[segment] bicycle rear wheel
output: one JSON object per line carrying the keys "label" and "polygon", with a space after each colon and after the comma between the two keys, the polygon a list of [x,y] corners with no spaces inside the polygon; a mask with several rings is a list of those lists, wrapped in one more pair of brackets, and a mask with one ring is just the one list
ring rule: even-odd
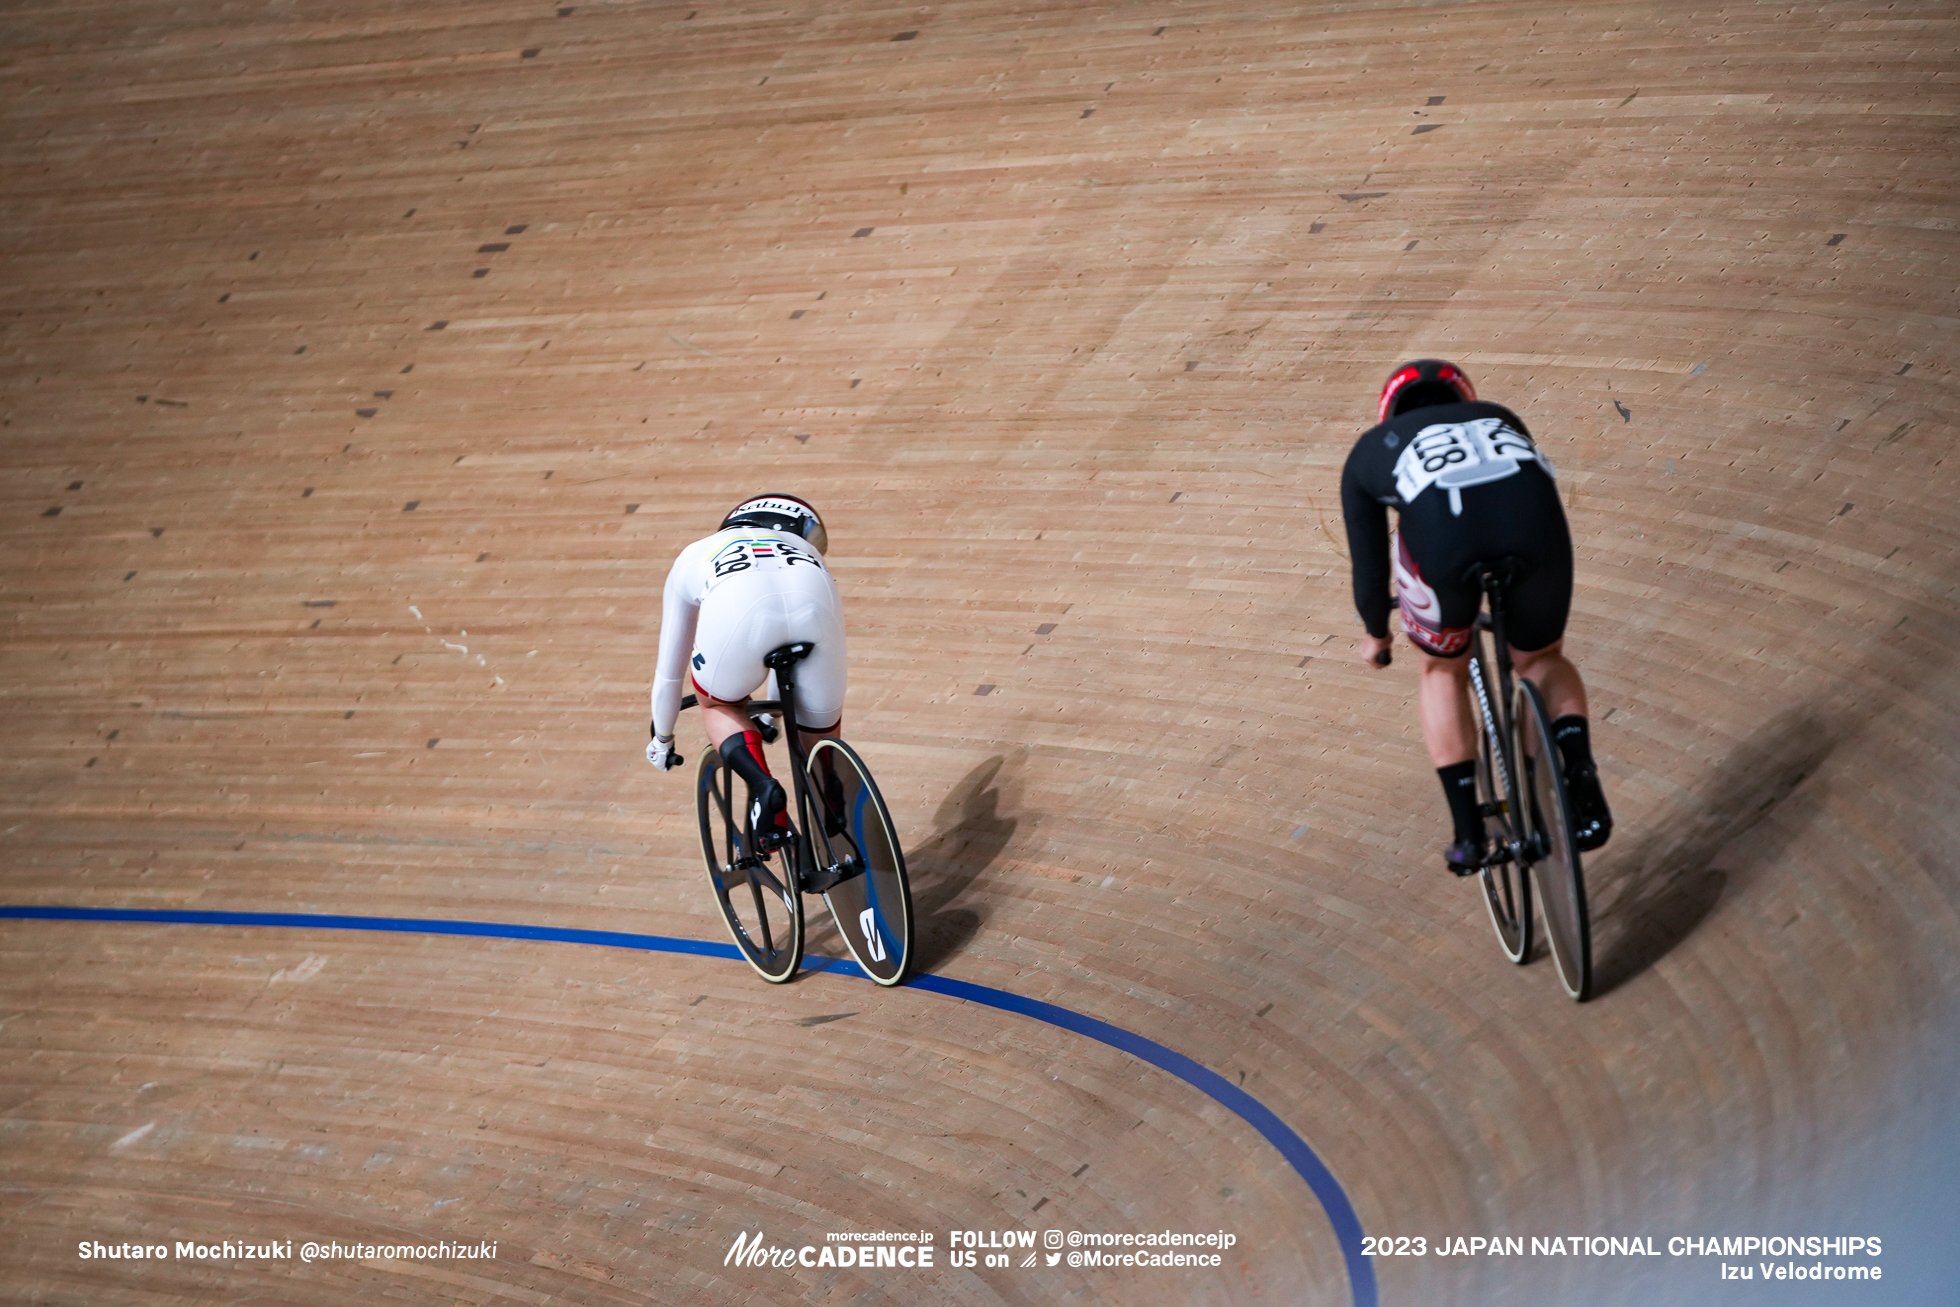
{"label": "bicycle rear wheel", "polygon": [[1563,987],[1578,1002],[1590,996],[1591,973],[1589,912],[1579,852],[1574,839],[1562,760],[1552,734],[1549,716],[1536,685],[1521,679],[1516,688],[1514,723],[1525,810],[1524,825],[1547,934]]}
{"label": "bicycle rear wheel", "polygon": [[1486,841],[1500,861],[1484,868],[1479,878],[1487,910],[1502,949],[1509,960],[1518,965],[1530,960],[1532,941],[1531,883],[1513,852],[1522,842],[1517,828],[1519,804],[1518,786],[1506,760],[1502,732],[1496,710],[1497,686],[1479,636],[1469,655],[1471,659],[1471,694],[1479,727],[1477,766],[1478,799],[1484,810]]}
{"label": "bicycle rear wheel", "polygon": [[709,882],[722,915],[738,948],[757,973],[772,984],[791,980],[801,963],[804,943],[804,923],[800,892],[786,883],[795,843],[776,851],[775,855],[756,855],[746,824],[746,787],[725,764],[716,749],[704,749],[697,782],[697,806]]}
{"label": "bicycle rear wheel", "polygon": [[864,972],[883,987],[903,983],[909,972],[913,943],[912,905],[904,859],[888,810],[862,758],[840,739],[822,738],[811,748],[807,768],[811,801],[819,811],[808,814],[807,826],[818,866],[812,869],[816,885],[830,884],[822,891],[841,934]]}

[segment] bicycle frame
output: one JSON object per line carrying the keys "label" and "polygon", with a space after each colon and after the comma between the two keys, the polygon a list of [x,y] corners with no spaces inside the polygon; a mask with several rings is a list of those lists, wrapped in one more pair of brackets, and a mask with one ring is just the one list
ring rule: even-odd
{"label": "bicycle frame", "polygon": [[[739,708],[753,722],[758,715],[773,714],[780,716],[787,727],[787,747],[791,756],[792,781],[799,817],[806,817],[811,804],[805,776],[809,756],[802,743],[801,732],[795,725],[794,678],[793,664],[814,648],[805,642],[790,645],[765,657],[765,663],[776,675],[779,695],[777,699],[750,699],[722,705]],[[680,706],[683,711],[699,704],[697,695],[689,694],[683,697]],[[757,857],[757,850],[750,849],[746,857]],[[765,738],[772,743],[776,737],[765,732]]]}
{"label": "bicycle frame", "polygon": [[[1482,669],[1482,660],[1476,656],[1479,650],[1472,646],[1469,673],[1475,695],[1485,721],[1495,723],[1500,739],[1508,739],[1510,728],[1508,700],[1504,692],[1508,689],[1509,679],[1504,668],[1499,668],[1499,693],[1494,706],[1490,687],[1486,684]],[[1508,761],[1503,751],[1495,751],[1492,756],[1499,774],[1494,778],[1499,787],[1508,789],[1510,779]]]}
{"label": "bicycle frame", "polygon": [[[1511,806],[1519,793],[1519,778],[1512,775],[1514,672],[1504,622],[1506,589],[1515,576],[1515,565],[1509,559],[1494,563],[1477,565],[1473,570],[1488,602],[1489,612],[1478,615],[1469,662],[1470,677],[1484,721],[1496,725],[1497,747],[1491,748],[1492,761],[1497,773],[1492,779],[1507,808]],[[1487,685],[1480,655],[1481,630],[1491,630],[1498,686]],[[1505,824],[1510,833],[1511,846],[1506,852],[1514,859],[1522,859],[1524,834],[1521,812],[1508,812]]]}
{"label": "bicycle frame", "polygon": [[[1580,1002],[1590,994],[1590,929],[1581,864],[1571,831],[1570,801],[1546,705],[1535,681],[1517,679],[1505,627],[1507,594],[1525,564],[1513,557],[1475,564],[1464,576],[1476,580],[1490,611],[1479,612],[1471,628],[1467,672],[1480,722],[1476,757],[1480,814],[1486,838],[1493,839],[1480,868],[1485,901],[1501,945],[1512,963],[1528,962],[1532,951],[1532,888],[1538,886],[1546,928],[1563,986]],[[1483,631],[1489,630],[1496,646],[1488,671],[1483,658]]]}
{"label": "bicycle frame", "polygon": [[766,655],[764,662],[775,674],[779,698],[772,700],[751,700],[743,705],[743,711],[752,719],[759,713],[777,713],[782,721],[796,801],[799,838],[795,841],[796,861],[793,877],[799,892],[807,892],[807,881],[815,870],[816,852],[810,821],[815,805],[809,792],[807,779],[808,755],[796,717],[794,665],[813,650],[812,644],[798,642]]}
{"label": "bicycle frame", "polygon": [[862,869],[852,858],[822,866],[830,852],[828,835],[819,829],[819,815],[826,811],[809,788],[809,752],[796,719],[795,664],[810,653],[814,646],[800,641],[765,656],[764,663],[775,673],[779,698],[746,701],[741,708],[751,719],[760,714],[773,713],[781,718],[790,760],[796,807],[798,837],[792,842],[797,860],[792,876],[798,892],[823,894]]}

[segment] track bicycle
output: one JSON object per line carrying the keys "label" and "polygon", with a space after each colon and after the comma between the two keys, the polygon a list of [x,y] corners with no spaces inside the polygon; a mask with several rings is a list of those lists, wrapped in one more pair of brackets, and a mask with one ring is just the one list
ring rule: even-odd
{"label": "track bicycle", "polygon": [[[795,666],[816,646],[799,641],[773,650],[763,661],[776,675],[778,699],[748,701],[741,706],[771,743],[779,732],[765,719],[776,715],[784,724],[795,803],[789,825],[758,831],[751,822],[745,785],[713,748],[706,749],[697,774],[697,808],[708,877],[718,906],[740,952],[762,978],[774,984],[792,980],[801,963],[804,945],[803,894],[822,894],[845,941],[864,973],[884,987],[905,981],[912,961],[914,927],[909,880],[889,811],[863,758],[840,738],[820,737],[806,749],[795,723]],[[688,695],[682,708],[696,706],[696,696]]]}
{"label": "track bicycle", "polygon": [[[1592,984],[1590,925],[1585,885],[1561,757],[1541,692],[1530,679],[1515,678],[1503,622],[1509,588],[1523,565],[1513,558],[1475,565],[1470,571],[1488,599],[1488,611],[1479,614],[1469,652],[1470,694],[1479,726],[1478,795],[1486,826],[1487,856],[1479,876],[1490,918],[1506,955],[1514,964],[1529,961],[1532,942],[1532,898],[1535,885],[1546,934],[1563,988],[1578,1002],[1589,998]],[[1487,654],[1482,634],[1490,633],[1493,652]]]}

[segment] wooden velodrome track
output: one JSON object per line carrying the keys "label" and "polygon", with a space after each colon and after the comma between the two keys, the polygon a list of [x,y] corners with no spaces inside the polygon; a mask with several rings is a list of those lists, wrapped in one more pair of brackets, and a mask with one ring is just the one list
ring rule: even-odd
{"label": "wooden velodrome track", "polygon": [[[165,3],[109,0],[5,9],[0,623],[6,905],[445,919],[723,942],[702,875],[689,783],[641,760],[661,584],[669,559],[746,492],[794,489],[824,510],[852,633],[849,733],[878,770],[911,854],[927,971],[1081,1013],[1185,1056],[1271,1111],[1323,1161],[1368,1235],[1884,1235],[1890,1281],[1845,1301],[1951,1302],[1951,1231],[1923,1238],[1911,1214],[1951,1194],[1949,1090],[1960,978],[1955,390],[1957,20],[1946,5],[1004,3]],[[977,1002],[820,973],[772,990],[736,961],[534,939],[128,921],[0,921],[0,1296],[17,1303],[1357,1302],[1329,1206],[1229,1103],[1118,1048]],[[1411,667],[1360,667],[1335,483],[1387,368],[1415,354],[1448,355],[1528,419],[1559,468],[1580,558],[1569,646],[1586,673],[1618,834],[1591,862],[1601,997],[1570,1004],[1545,963],[1508,968],[1470,888],[1439,869],[1446,817],[1414,726]],[[1704,1258],[1374,1258],[1368,1270],[1386,1303],[1757,1301]],[[947,1266],[950,1230],[1233,1231],[1216,1271]],[[82,1259],[78,1242],[495,1240],[495,1261]],[[727,1268],[737,1235],[793,1246],[852,1231],[936,1231],[934,1271]]]}

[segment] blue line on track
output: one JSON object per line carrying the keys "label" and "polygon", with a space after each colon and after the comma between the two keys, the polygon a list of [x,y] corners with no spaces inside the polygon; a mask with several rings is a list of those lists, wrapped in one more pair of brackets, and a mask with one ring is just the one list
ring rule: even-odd
{"label": "blue line on track", "polygon": [[[1377,1291],[1370,1260],[1362,1252],[1361,1224],[1340,1184],[1305,1141],[1268,1108],[1217,1073],[1156,1042],[1100,1020],[1046,1002],[965,981],[928,975],[910,980],[904,988],[942,994],[1039,1020],[1116,1048],[1173,1075],[1200,1090],[1250,1124],[1287,1159],[1318,1198],[1342,1249],[1355,1307],[1377,1307]],[[0,919],[69,920],[359,930],[501,938],[586,944],[737,960],[741,957],[735,945],[664,936],[499,923],[314,914],[25,906],[0,905]],[[864,977],[855,961],[811,957],[804,969]]]}

